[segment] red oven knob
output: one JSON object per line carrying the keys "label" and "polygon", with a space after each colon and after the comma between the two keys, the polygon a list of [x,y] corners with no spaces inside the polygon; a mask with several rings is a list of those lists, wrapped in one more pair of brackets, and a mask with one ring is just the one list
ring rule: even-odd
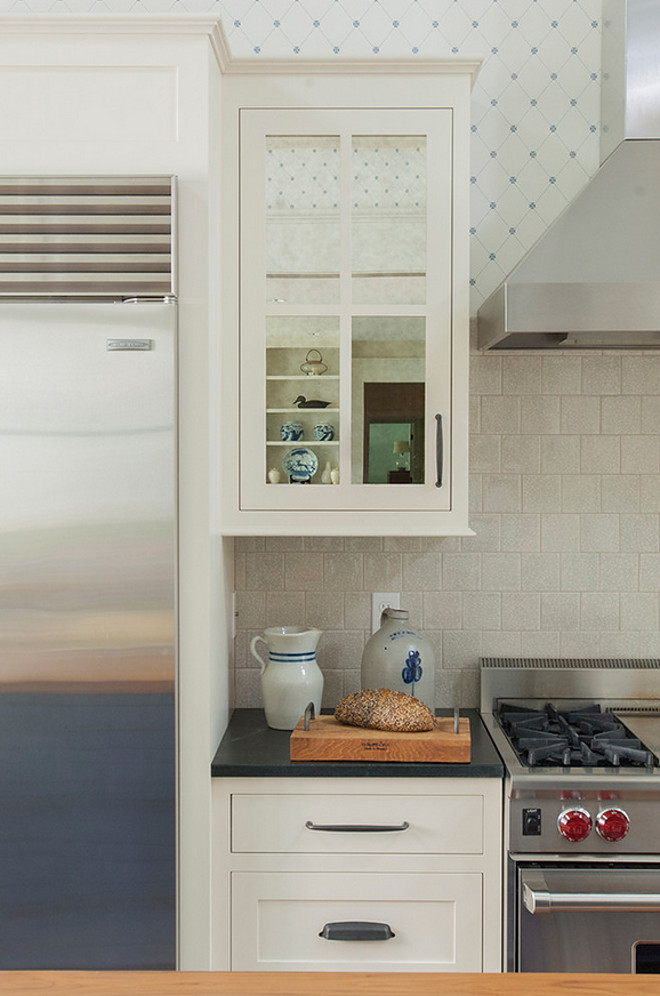
{"label": "red oven knob", "polygon": [[596,829],[601,838],[610,842],[617,842],[621,840],[628,834],[630,827],[630,821],[627,815],[623,810],[616,808],[610,808],[599,813],[596,822]]}
{"label": "red oven knob", "polygon": [[568,840],[572,842],[578,842],[583,840],[590,834],[592,827],[592,820],[590,814],[585,810],[581,808],[576,808],[563,811],[559,816],[557,824],[560,833]]}

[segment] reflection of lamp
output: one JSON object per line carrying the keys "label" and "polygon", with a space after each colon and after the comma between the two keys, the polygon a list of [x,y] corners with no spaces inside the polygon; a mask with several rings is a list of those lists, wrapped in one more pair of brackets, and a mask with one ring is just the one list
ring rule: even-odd
{"label": "reflection of lamp", "polygon": [[395,466],[397,470],[408,469],[408,455],[410,451],[410,446],[408,440],[395,440],[393,443],[393,452],[395,456]]}

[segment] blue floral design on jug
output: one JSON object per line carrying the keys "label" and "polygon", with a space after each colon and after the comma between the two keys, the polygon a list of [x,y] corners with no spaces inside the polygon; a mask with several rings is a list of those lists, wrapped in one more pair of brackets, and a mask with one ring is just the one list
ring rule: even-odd
{"label": "blue floral design on jug", "polygon": [[418,650],[410,650],[406,659],[406,665],[402,671],[402,675],[403,681],[407,684],[412,684],[411,694],[414,695],[415,687],[415,683],[421,680],[423,673],[420,654]]}

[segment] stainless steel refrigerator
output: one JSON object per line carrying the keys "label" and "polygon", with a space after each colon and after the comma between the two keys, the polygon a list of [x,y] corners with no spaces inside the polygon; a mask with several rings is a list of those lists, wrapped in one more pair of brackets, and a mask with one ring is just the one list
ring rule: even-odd
{"label": "stainless steel refrigerator", "polygon": [[[118,262],[131,238],[116,228],[134,226],[134,213],[106,212],[103,224],[115,228],[113,249],[84,251],[92,271],[73,259],[82,243],[62,250],[68,270],[53,263],[52,245],[63,247],[63,233],[31,231],[8,272],[13,216],[0,205],[0,280],[25,281],[28,295],[0,301],[0,969],[166,969],[175,967],[176,933],[175,706],[176,452],[175,443],[176,303],[171,295],[157,301],[141,296],[135,259],[122,295],[99,293],[101,259]],[[55,226],[62,182],[51,181],[49,209],[39,211],[41,229]],[[83,195],[87,215],[99,218],[107,192],[89,184]],[[68,294],[62,285],[73,282],[71,263],[94,285]],[[25,231],[37,212],[26,212]],[[28,203],[44,196],[32,191]],[[105,267],[114,282],[118,271]],[[12,284],[11,295],[26,289]]]}

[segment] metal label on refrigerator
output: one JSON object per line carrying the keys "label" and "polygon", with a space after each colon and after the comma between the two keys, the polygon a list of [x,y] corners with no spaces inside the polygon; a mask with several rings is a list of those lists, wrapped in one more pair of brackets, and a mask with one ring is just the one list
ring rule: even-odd
{"label": "metal label on refrigerator", "polygon": [[153,339],[124,339],[117,338],[115,339],[108,339],[106,347],[107,351],[133,350],[131,351],[151,350]]}

